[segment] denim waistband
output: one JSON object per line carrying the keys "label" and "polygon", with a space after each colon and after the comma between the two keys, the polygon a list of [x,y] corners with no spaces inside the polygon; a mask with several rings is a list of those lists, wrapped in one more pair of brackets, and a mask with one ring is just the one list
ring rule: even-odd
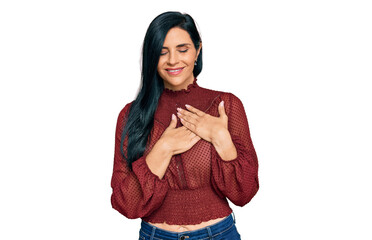
{"label": "denim waistband", "polygon": [[165,238],[166,239],[182,240],[203,239],[209,239],[218,235],[230,229],[235,223],[235,217],[233,212],[229,216],[219,222],[201,229],[196,230],[192,231],[180,232],[174,232],[161,229],[142,220],[141,227],[141,232],[146,235],[152,240],[156,240]]}

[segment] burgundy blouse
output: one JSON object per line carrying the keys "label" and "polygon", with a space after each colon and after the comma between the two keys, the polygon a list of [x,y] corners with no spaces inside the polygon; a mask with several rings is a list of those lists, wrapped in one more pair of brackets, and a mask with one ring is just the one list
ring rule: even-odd
{"label": "burgundy blouse", "polygon": [[[133,163],[133,171],[129,170],[120,151],[121,136],[130,105],[129,102],[119,113],[116,129],[114,162],[111,186],[113,191],[111,198],[112,207],[128,218],[141,218],[145,221],[155,223],[165,223],[179,225],[192,225],[229,215],[232,211],[226,198],[238,206],[242,206],[248,203],[259,189],[258,174],[258,163],[256,153],[251,140],[247,118],[242,102],[234,94],[211,90],[198,86],[196,79],[187,88],[179,91],[164,89],[159,101],[155,116],[154,126],[151,132],[151,140],[143,155]],[[145,160],[146,156],[160,137],[165,129],[169,126],[172,113],[176,115],[178,106],[184,109],[186,103],[213,116],[219,116],[218,106],[222,99],[225,103],[225,108],[228,118],[228,129],[238,153],[236,159],[229,161],[222,160],[211,143],[201,139],[189,150],[183,153],[173,156],[162,180],[150,171]],[[126,151],[127,141],[127,136],[124,140],[124,151]],[[177,118],[177,127],[182,126],[181,122]]]}

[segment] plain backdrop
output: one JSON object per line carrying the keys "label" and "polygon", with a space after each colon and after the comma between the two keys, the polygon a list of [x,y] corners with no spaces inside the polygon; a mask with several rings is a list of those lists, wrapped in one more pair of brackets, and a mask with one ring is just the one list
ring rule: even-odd
{"label": "plain backdrop", "polygon": [[29,1],[5,0],[0,3],[0,187],[0,239],[138,239],[140,220],[130,220],[113,210],[110,203],[115,129],[117,117],[124,105],[134,99],[140,83],[140,56],[143,39],[148,26],[157,15],[165,11],[174,10],[189,13],[197,22],[203,41],[204,68],[198,79],[199,86],[234,93],[244,104],[251,130],[251,135],[259,160],[260,190],[250,203],[242,208],[233,206],[237,219],[237,227],[243,239],[265,240],[270,239],[296,240],[317,239],[372,239],[371,230],[371,142],[372,18],[370,1],[351,0],[273,1],[121,1],[99,0]]}

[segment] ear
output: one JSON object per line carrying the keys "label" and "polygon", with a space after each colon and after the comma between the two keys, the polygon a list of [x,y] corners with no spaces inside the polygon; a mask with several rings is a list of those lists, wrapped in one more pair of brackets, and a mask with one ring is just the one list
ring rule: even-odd
{"label": "ear", "polygon": [[200,42],[199,47],[197,50],[196,59],[194,60],[197,60],[200,52],[202,48],[202,42]]}

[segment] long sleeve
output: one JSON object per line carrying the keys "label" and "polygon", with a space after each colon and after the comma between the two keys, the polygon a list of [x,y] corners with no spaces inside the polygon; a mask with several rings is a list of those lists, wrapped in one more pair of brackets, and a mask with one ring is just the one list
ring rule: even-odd
{"label": "long sleeve", "polygon": [[[132,172],[127,166],[127,164],[121,153],[120,148],[121,135],[123,131],[126,118],[129,112],[130,104],[127,104],[119,114],[115,134],[115,147],[113,173],[111,181],[112,192],[111,199],[112,207],[128,218],[132,219],[145,217],[151,214],[152,212],[160,207],[168,191],[168,184],[165,179],[161,179],[150,171],[145,160],[147,155],[144,155],[137,160],[132,165]],[[124,140],[123,150],[125,155],[126,155],[127,142],[128,136]]]}
{"label": "long sleeve", "polygon": [[225,161],[221,159],[212,144],[212,185],[221,197],[226,197],[238,206],[242,206],[248,203],[254,196],[259,189],[258,172],[258,162],[257,157],[250,135],[247,117],[242,102],[236,96],[230,93],[223,99],[225,102],[225,109],[228,116],[228,129],[232,138],[232,140],[237,150],[237,157],[230,161]]}

